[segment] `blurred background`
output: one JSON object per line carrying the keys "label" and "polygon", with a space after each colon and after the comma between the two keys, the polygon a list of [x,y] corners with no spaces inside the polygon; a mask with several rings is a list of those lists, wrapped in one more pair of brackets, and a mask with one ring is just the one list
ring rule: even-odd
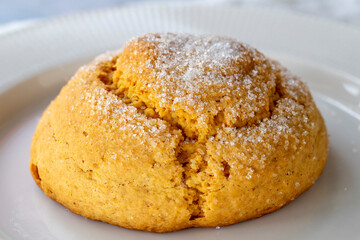
{"label": "blurred background", "polygon": [[[18,25],[19,21],[30,20],[37,20],[82,11],[114,7],[135,3],[139,4],[152,2],[148,0],[62,0],[0,0],[0,28]],[[312,15],[314,15],[336,20],[360,27],[360,0],[207,0],[197,2],[207,2],[210,4],[217,4],[221,3],[228,4],[239,4],[262,7],[286,9]],[[193,2],[195,1],[187,0],[183,2]]]}

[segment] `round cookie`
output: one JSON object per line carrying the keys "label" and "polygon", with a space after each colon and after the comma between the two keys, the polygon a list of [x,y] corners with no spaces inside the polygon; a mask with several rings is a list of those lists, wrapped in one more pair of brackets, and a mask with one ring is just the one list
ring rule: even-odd
{"label": "round cookie", "polygon": [[328,138],[324,122],[306,85],[276,62],[269,59],[252,47],[228,38],[213,36],[198,36],[183,34],[162,33],[144,35],[133,39],[119,52],[109,53],[101,56],[79,70],[45,111],[34,134],[31,150],[30,170],[36,182],[46,195],[60,203],[75,213],[91,219],[103,221],[126,228],[157,232],[167,232],[192,227],[211,227],[228,225],[264,215],[284,206],[310,187],[320,175],[325,165],[328,151]]}

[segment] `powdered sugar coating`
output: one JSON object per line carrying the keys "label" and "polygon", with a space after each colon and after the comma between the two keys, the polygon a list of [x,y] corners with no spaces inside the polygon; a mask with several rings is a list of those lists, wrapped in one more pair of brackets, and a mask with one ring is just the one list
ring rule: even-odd
{"label": "powdered sugar coating", "polygon": [[147,34],[133,39],[125,46],[124,51],[117,64],[118,69],[126,76],[130,75],[137,89],[130,89],[136,96],[141,92],[149,92],[152,98],[144,104],[152,104],[158,109],[164,108],[176,113],[178,111],[184,112],[196,121],[200,128],[204,125],[212,124],[218,118],[228,126],[242,126],[255,121],[269,115],[269,111],[273,104],[276,91],[276,77],[273,63],[255,49],[232,39],[214,36],[197,36],[186,34],[161,33],[163,34]]}
{"label": "powdered sugar coating", "polygon": [[[217,128],[216,139],[227,146],[232,146],[240,144],[265,144],[264,149],[275,148],[269,146],[268,141],[276,145],[280,139],[285,139],[281,146],[287,148],[290,136],[296,139],[308,135],[314,123],[307,117],[314,109],[311,96],[306,86],[301,81],[275,62],[269,60],[255,49],[231,39],[214,36],[195,36],[187,34],[182,34],[162,33],[164,34],[147,34],[133,39],[124,48],[125,54],[119,51],[102,55],[94,60],[93,64],[85,66],[80,70],[91,75],[101,64],[117,61],[118,69],[123,66],[119,65],[119,59],[124,55],[132,60],[132,56],[145,55],[143,63],[127,61],[124,67],[141,76],[150,73],[154,78],[151,82],[144,78],[138,79],[134,85],[142,90],[150,90],[154,92],[153,96],[158,102],[161,107],[171,106],[169,111],[184,110],[196,114],[197,120],[204,125],[209,124],[209,118],[216,116],[221,112],[225,112],[224,117]],[[148,118],[135,107],[127,105],[115,95],[110,94],[101,86],[97,86],[98,91],[85,94],[100,114],[112,114],[118,116],[122,128],[130,128],[141,131],[140,135],[144,135],[145,128],[150,135],[164,135],[153,126],[140,126],[139,123],[149,125],[165,125],[160,129],[168,129],[168,122],[157,118]],[[245,122],[239,125],[227,120],[240,118]],[[302,147],[297,139],[296,144],[292,146],[295,150]],[[264,159],[265,154],[255,155],[253,159]],[[139,53],[139,48],[146,51]],[[304,130],[299,133],[298,127]],[[307,142],[303,139],[302,146]],[[270,109],[271,104],[275,105]]]}
{"label": "powdered sugar coating", "polygon": [[[109,74],[109,70],[116,60],[121,50],[101,54],[90,64],[82,66],[75,77],[78,81],[70,81],[67,87],[74,91],[79,91],[80,87],[82,92],[79,99],[70,99],[74,103],[71,107],[71,111],[77,111],[84,101],[90,106],[90,112],[79,112],[84,116],[96,117],[101,124],[110,131],[114,130],[143,145],[148,145],[155,149],[161,145],[166,145],[171,149],[176,148],[181,138],[181,131],[175,129],[168,123],[160,119],[146,117],[145,115],[138,111],[136,107],[128,105],[119,97],[104,88],[104,83],[100,81],[93,81],[103,74]],[[71,97],[76,97],[73,94]]]}

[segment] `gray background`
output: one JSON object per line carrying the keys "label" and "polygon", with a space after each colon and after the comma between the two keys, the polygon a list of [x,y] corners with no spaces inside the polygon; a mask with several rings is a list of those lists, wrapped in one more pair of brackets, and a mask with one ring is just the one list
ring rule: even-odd
{"label": "gray background", "polygon": [[[125,4],[149,2],[151,1],[131,0],[47,0],[0,0],[0,24],[10,23],[16,21],[32,19],[38,19],[73,13],[76,12],[124,5]],[[211,4],[223,2],[227,3],[240,4],[263,7],[287,9],[300,12],[307,14],[319,16],[336,20],[355,25],[360,28],[360,0],[209,0],[205,1]]]}

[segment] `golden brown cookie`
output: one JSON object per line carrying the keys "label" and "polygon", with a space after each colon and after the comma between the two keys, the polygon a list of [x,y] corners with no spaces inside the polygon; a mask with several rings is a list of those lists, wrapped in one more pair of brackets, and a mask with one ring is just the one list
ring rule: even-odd
{"label": "golden brown cookie", "polygon": [[79,70],[45,111],[36,129],[31,150],[31,172],[36,182],[46,194],[75,213],[91,219],[103,221],[126,228],[157,232],[166,232],[192,227],[211,227],[228,225],[260,216],[280,208],[311,187],[324,168],[328,150],[328,139],[324,122],[306,85],[278,64],[248,45],[223,37],[165,33],[161,34],[148,34],[132,39],[121,52],[102,55]]}

